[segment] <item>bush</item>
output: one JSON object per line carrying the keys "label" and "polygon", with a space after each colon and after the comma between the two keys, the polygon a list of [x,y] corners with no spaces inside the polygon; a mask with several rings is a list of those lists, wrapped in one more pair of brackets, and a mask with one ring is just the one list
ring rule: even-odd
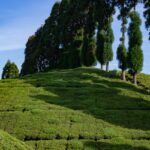
{"label": "bush", "polygon": [[14,79],[19,77],[19,70],[16,64],[11,62],[11,61],[8,60],[3,69],[2,78],[3,79]]}

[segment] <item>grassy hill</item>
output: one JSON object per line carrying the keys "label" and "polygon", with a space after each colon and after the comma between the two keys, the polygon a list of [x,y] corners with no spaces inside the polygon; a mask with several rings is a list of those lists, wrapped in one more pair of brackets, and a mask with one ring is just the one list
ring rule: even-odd
{"label": "grassy hill", "polygon": [[0,131],[0,150],[30,150],[32,149],[28,147],[30,146],[24,145],[26,144],[22,142],[13,137],[6,133],[2,131]]}
{"label": "grassy hill", "polygon": [[17,80],[6,80],[0,81],[0,129],[5,131],[17,139],[26,143],[26,146],[29,146],[35,150],[150,150],[150,96],[148,92],[150,83],[150,76],[146,75],[139,75],[139,82],[146,86],[147,89],[140,87],[138,88],[134,86],[129,82],[124,82],[120,81],[114,72],[108,73],[103,72],[97,69],[87,68],[78,68],[80,69],[68,70],[61,70],[45,73],[41,73],[24,77],[23,79]]}

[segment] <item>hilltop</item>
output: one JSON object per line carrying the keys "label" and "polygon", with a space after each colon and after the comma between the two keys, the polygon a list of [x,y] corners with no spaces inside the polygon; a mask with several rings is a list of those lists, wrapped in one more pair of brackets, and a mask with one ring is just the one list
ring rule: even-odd
{"label": "hilltop", "polygon": [[[1,137],[6,134],[6,143],[9,139],[13,143],[17,142],[21,146],[15,149],[24,150],[32,149],[37,150],[104,150],[150,150],[150,97],[149,93],[150,85],[150,76],[142,74],[138,76],[139,87],[136,87],[129,82],[124,82],[119,79],[117,72],[113,71],[109,73],[103,72],[98,69],[88,68],[77,68],[79,69],[60,70],[56,70],[46,73],[41,73],[25,76],[24,78],[17,80],[4,80],[0,81],[0,129],[4,130],[0,132],[0,145],[1,143]],[[11,144],[10,150],[14,150],[13,144]],[[4,134],[3,131],[8,132]]]}

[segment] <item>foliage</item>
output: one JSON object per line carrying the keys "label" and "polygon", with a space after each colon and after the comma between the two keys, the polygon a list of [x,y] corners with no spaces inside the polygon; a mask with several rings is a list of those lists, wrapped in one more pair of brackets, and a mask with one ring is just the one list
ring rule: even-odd
{"label": "foliage", "polygon": [[82,64],[81,55],[83,44],[83,29],[81,29],[77,31],[75,36],[74,37],[73,41],[70,47],[70,51],[69,62],[69,68],[76,68],[81,66]]}
{"label": "foliage", "polygon": [[[146,23],[145,24],[147,29],[150,29],[150,1],[148,0],[144,0],[145,9],[146,9],[144,13],[144,15],[146,19]],[[150,31],[149,34],[150,35]],[[150,36],[149,37],[150,40]]]}
{"label": "foliage", "polygon": [[[141,48],[142,44],[142,34],[140,29],[141,21],[139,14],[136,12],[132,12],[130,15],[131,21],[128,32],[129,38],[129,45],[128,60],[128,64],[129,70],[134,76],[138,73],[142,71],[143,63],[143,53]],[[136,81],[134,81],[135,83],[136,84],[137,84]],[[137,79],[133,79],[135,80]]]}
{"label": "foliage", "polygon": [[111,26],[111,22],[109,19],[109,21],[103,28],[102,30],[100,27],[99,27],[97,35],[97,56],[96,54],[98,61],[102,64],[100,65],[105,65],[109,63],[111,60],[112,62],[113,57],[113,54],[112,45],[114,41],[114,36],[113,31]]}
{"label": "foliage", "polygon": [[82,64],[85,66],[92,66],[96,64],[95,51],[96,53],[96,41],[94,35],[95,37],[95,32],[96,24],[94,12],[94,5],[95,3],[91,1],[90,3],[89,1],[89,10],[87,10],[87,12],[84,24],[84,36],[83,43],[82,58],[81,57],[82,61]]}
{"label": "foliage", "polygon": [[59,7],[60,3],[57,2],[53,7],[50,17],[46,20],[44,26],[40,27],[35,34],[29,38],[27,44],[26,43],[25,56],[25,60],[22,66],[21,75],[31,74],[33,73],[47,71],[49,68],[52,69],[56,68],[57,65],[57,68],[59,63],[58,59],[59,55],[60,57],[58,39],[57,33],[58,34],[57,29],[58,31],[58,23],[59,11]]}
{"label": "foliage", "polygon": [[40,33],[39,35],[40,30],[38,30],[35,34],[35,35],[30,37],[28,40],[27,45],[26,43],[25,56],[25,60],[22,66],[21,75],[31,74],[37,72],[38,72],[36,61],[37,55],[36,48],[37,50],[37,45],[39,41],[39,39]]}
{"label": "foliage", "polygon": [[[60,2],[56,2],[53,7],[52,11],[50,15],[43,26],[39,28],[39,29],[34,35],[30,37],[27,43],[25,53],[25,61],[22,66],[21,74],[23,75],[46,71],[54,69],[66,68],[67,69],[72,68],[76,68],[82,66],[92,66],[96,64],[96,61],[100,61],[108,66],[108,62],[112,60],[112,53],[113,33],[111,27],[111,22],[109,25],[108,22],[115,12],[116,5],[120,10],[120,14],[118,18],[122,20],[122,35],[121,40],[124,44],[125,40],[125,37],[127,18],[128,13],[136,6],[139,1],[137,0],[128,0],[124,1],[116,0],[99,0],[95,1],[91,0],[86,1],[74,0],[63,0]],[[145,7],[148,9],[145,11],[145,15],[147,22],[147,26],[148,28],[149,8],[149,3],[145,0]],[[110,36],[110,42],[105,43],[102,41],[102,37],[98,36],[105,36],[101,34],[104,30],[108,37]],[[95,32],[97,28],[98,24],[98,31],[97,42],[95,36]],[[100,46],[107,51],[104,52]],[[105,29],[104,26],[108,26]],[[97,48],[97,54],[96,51],[96,46]]]}
{"label": "foliage", "polygon": [[19,70],[16,64],[14,63],[12,63],[8,60],[3,69],[2,78],[3,79],[14,79],[19,77]]}
{"label": "foliage", "polygon": [[126,70],[127,68],[127,51],[124,45],[122,44],[120,44],[117,50],[117,58],[119,62],[119,68],[123,70]]}

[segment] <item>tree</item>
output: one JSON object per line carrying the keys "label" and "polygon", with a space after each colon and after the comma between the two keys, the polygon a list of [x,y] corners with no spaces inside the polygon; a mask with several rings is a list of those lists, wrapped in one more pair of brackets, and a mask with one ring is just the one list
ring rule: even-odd
{"label": "tree", "polygon": [[37,71],[40,72],[48,71],[49,69],[53,69],[58,68],[60,61],[59,62],[60,58],[59,43],[59,25],[60,9],[60,2],[56,2],[53,7],[50,16],[46,20],[44,25],[36,32],[36,36],[38,40],[38,42],[36,47],[34,50],[36,54],[36,61],[35,59]]}
{"label": "tree", "polygon": [[95,65],[96,63],[95,50],[96,52],[96,42],[94,38],[92,37],[87,36],[89,35],[84,35],[84,40],[82,52],[82,65],[85,66],[89,67]]}
{"label": "tree", "polygon": [[86,18],[84,24],[84,37],[83,41],[82,58],[82,65],[87,66],[92,66],[96,64],[96,41],[94,35],[95,35],[96,21],[95,22],[94,8],[95,4],[94,1],[90,1],[88,5],[89,5],[87,11],[86,17],[84,18]]}
{"label": "tree", "polygon": [[[81,1],[78,6],[78,4],[79,0],[72,0],[69,5],[68,7],[68,11],[66,15],[64,15],[64,19],[66,23],[65,24],[63,28],[63,34],[64,36],[62,38],[65,53],[63,53],[63,57],[65,57],[66,68],[74,68],[81,67],[82,63],[81,56],[83,46],[84,34],[83,36],[84,30],[84,19],[83,14],[79,11],[81,11]],[[65,26],[66,24],[67,26],[67,27]],[[67,20],[66,18],[67,15]]]}
{"label": "tree", "polygon": [[60,36],[61,54],[60,59],[61,65],[60,63],[61,68],[66,69],[80,67],[81,65],[81,54],[83,39],[83,33],[82,16],[80,13],[79,5],[78,4],[78,0],[68,1],[70,0],[65,0],[61,2],[62,8],[61,6],[62,10],[60,18],[60,23],[59,21],[60,27]]}
{"label": "tree", "polygon": [[106,71],[109,71],[109,62],[112,61],[113,57],[113,53],[112,46],[114,40],[114,36],[113,31],[111,25],[112,19],[111,21],[109,20],[107,24],[102,28],[104,29],[99,28],[101,27],[98,28],[97,37],[97,47],[96,54],[97,58],[101,65],[101,69],[103,70],[103,66],[106,65]]}
{"label": "tree", "polygon": [[[146,23],[145,24],[147,29],[150,29],[150,1],[148,0],[144,0],[145,9],[147,10],[144,11],[144,15],[146,19]],[[149,41],[150,39],[150,31],[149,33]]]}
{"label": "tree", "polygon": [[114,40],[114,36],[112,28],[111,24],[112,26],[111,22],[109,25],[108,23],[107,34],[107,40],[106,45],[107,49],[107,53],[106,57],[107,55],[106,59],[107,57],[106,62],[106,70],[108,73],[109,69],[109,62],[113,60],[113,51],[112,47]]}
{"label": "tree", "polygon": [[61,56],[60,47],[60,36],[61,30],[60,25],[62,21],[63,20],[60,20],[61,15],[63,14],[64,8],[60,2],[56,2],[53,7],[49,18],[45,21],[45,25],[43,27],[43,34],[42,39],[44,39],[42,43],[43,45],[41,49],[41,54],[45,53],[46,56],[45,56],[43,60],[48,60],[48,64],[46,70],[49,69],[55,69],[60,67],[60,54]]}
{"label": "tree", "polygon": [[117,51],[117,58],[119,62],[119,68],[122,70],[121,79],[125,81],[126,80],[126,76],[125,72],[127,68],[127,50],[125,46],[123,46],[125,45],[121,43],[118,48]]}
{"label": "tree", "polygon": [[81,55],[83,44],[83,29],[78,29],[74,36],[73,41],[71,43],[70,49],[71,48],[70,52],[69,56],[70,54],[69,59],[70,59],[69,62],[69,68],[74,68],[81,67],[82,64],[81,59]]}
{"label": "tree", "polygon": [[120,39],[121,42],[117,50],[117,58],[119,62],[119,68],[122,70],[121,79],[125,81],[126,80],[126,76],[125,72],[127,68],[127,51],[125,45],[125,34],[127,30],[126,28],[127,20],[127,16],[129,11],[129,7],[127,2],[125,0],[121,0],[123,1],[120,1],[119,5],[120,11],[120,16],[119,14],[118,19],[122,21],[121,27],[122,37]]}
{"label": "tree", "polygon": [[106,31],[102,30],[99,29],[97,33],[97,46],[96,53],[97,59],[101,65],[101,70],[103,70],[103,66],[105,65],[105,62],[103,58],[104,56],[103,52],[104,50],[105,36],[105,32]]}
{"label": "tree", "polygon": [[3,79],[14,79],[19,77],[19,70],[16,64],[14,63],[12,63],[8,60],[3,69],[2,78]]}
{"label": "tree", "polygon": [[21,75],[33,74],[34,73],[38,72],[37,63],[38,54],[37,50],[39,42],[39,38],[41,31],[40,33],[40,29],[35,33],[36,34],[30,37],[29,38],[26,44],[25,55],[25,60],[23,64],[22,63]]}
{"label": "tree", "polygon": [[21,73],[21,75],[32,74],[37,72],[41,72],[46,71],[49,69],[54,69],[58,67],[59,61],[59,55],[60,57],[58,46],[59,48],[59,42],[57,34],[58,34],[58,23],[59,11],[60,3],[57,2],[53,7],[50,17],[46,20],[44,25],[37,30],[34,35],[29,38],[26,45],[25,54],[25,60],[22,66]]}
{"label": "tree", "polygon": [[[107,24],[115,12],[115,7],[118,7],[120,10],[120,15],[119,17],[122,21],[122,27],[121,29],[122,33],[121,42],[118,49],[119,53],[118,51],[119,66],[122,70],[122,79],[125,80],[126,60],[127,55],[125,45],[125,38],[127,18],[128,13],[135,7],[139,0],[88,0],[84,1],[78,0],[64,0],[56,2],[53,7],[50,16],[46,20],[44,26],[40,27],[34,35],[30,37],[26,45],[25,54],[25,60],[22,66],[21,74],[23,75],[46,71],[53,69],[66,69],[79,67],[83,65],[86,66],[92,66],[96,64],[96,55],[98,60],[102,62],[101,63],[106,65],[106,70],[109,71],[109,63],[113,57],[112,49],[113,37],[113,32],[111,28],[111,24]],[[146,10],[149,10],[149,1],[145,0],[145,4]],[[148,21],[149,15],[148,11],[144,13],[147,21]],[[95,32],[98,28],[97,40],[96,42]],[[95,51],[97,46],[97,52]]]}
{"label": "tree", "polygon": [[128,63],[129,71],[133,76],[133,80],[135,85],[137,85],[137,81],[136,77],[139,72],[141,72],[143,65],[143,53],[141,48],[142,44],[142,34],[140,29],[141,21],[139,14],[137,12],[133,12],[130,14],[131,22],[129,26],[128,32],[129,40],[129,46],[128,59]]}

